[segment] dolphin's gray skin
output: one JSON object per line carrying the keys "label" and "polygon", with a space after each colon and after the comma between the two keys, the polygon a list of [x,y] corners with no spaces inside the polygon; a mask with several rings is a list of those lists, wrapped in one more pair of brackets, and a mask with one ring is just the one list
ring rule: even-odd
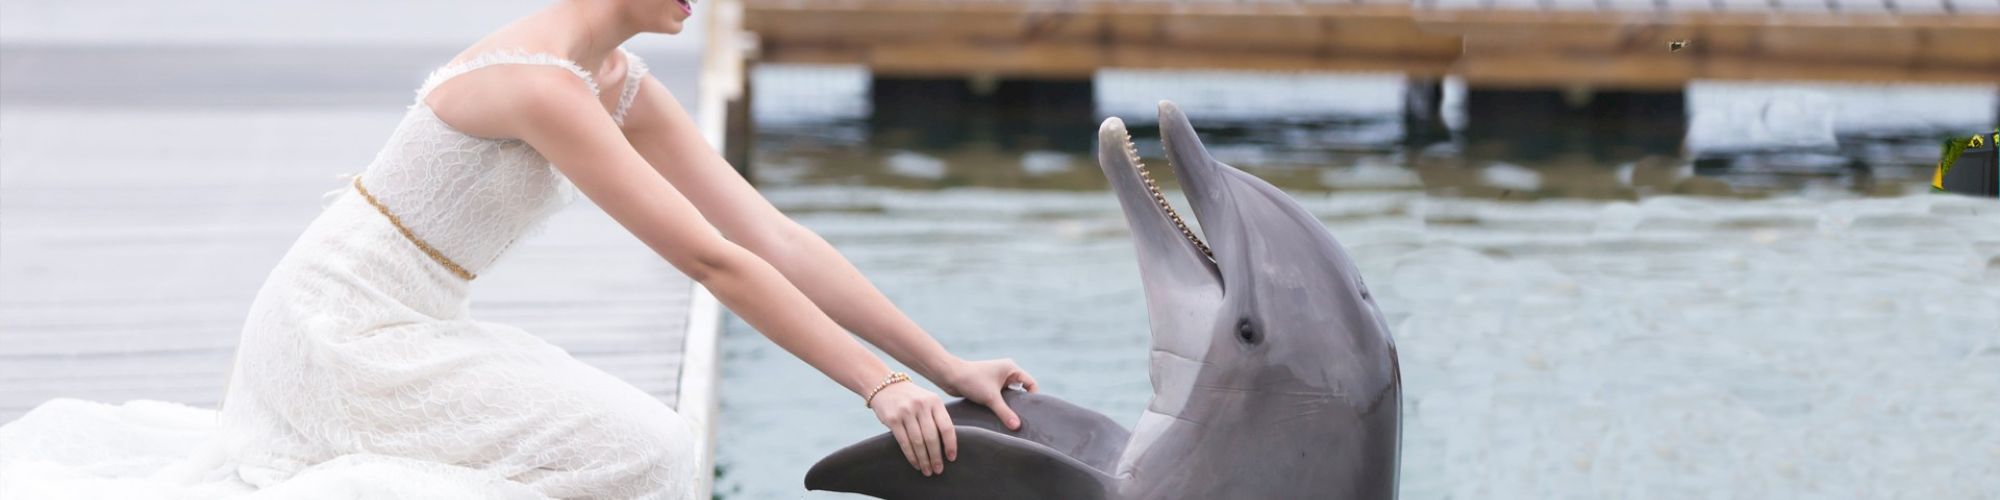
{"label": "dolphin's gray skin", "polygon": [[855,492],[891,499],[913,498],[944,498],[977,500],[1034,499],[1113,499],[1115,483],[1107,473],[1115,464],[1130,435],[1122,426],[1102,415],[1047,395],[1007,389],[1002,396],[1024,421],[1020,432],[1008,432],[990,409],[963,399],[947,406],[956,430],[960,453],[944,474],[926,478],[908,464],[892,434],[884,433],[834,452],[809,470],[805,480],[809,489]]}
{"label": "dolphin's gray skin", "polygon": [[1100,129],[1099,160],[1133,232],[1152,332],[1150,368],[1154,397],[1129,436],[1103,416],[1044,395],[1007,391],[1006,399],[1024,422],[1020,433],[1005,431],[985,408],[963,400],[950,405],[959,438],[959,454],[942,475],[926,478],[906,462],[892,436],[886,433],[838,451],[816,463],[806,476],[806,488],[860,493],[885,498],[1273,498],[1387,499],[1396,497],[1400,438],[1400,375],[1393,339],[1352,259],[1313,216],[1271,184],[1211,158],[1182,112],[1163,100],[1159,118],[1164,146],[1209,246],[1206,253],[1190,229],[1184,234],[1163,200],[1150,193],[1121,120],[1108,118]]}

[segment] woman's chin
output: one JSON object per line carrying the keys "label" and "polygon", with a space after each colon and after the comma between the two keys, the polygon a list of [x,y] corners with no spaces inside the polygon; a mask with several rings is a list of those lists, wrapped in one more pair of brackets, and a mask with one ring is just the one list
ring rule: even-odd
{"label": "woman's chin", "polygon": [[680,20],[668,20],[654,31],[657,33],[672,35],[681,33],[684,28],[684,22]]}

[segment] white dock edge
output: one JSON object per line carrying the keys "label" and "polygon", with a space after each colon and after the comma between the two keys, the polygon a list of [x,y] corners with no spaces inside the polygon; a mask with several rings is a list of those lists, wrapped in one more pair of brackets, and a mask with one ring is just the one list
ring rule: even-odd
{"label": "white dock edge", "polygon": [[705,471],[698,482],[701,493],[695,498],[712,499],[717,431],[716,415],[719,410],[717,390],[719,375],[718,362],[721,309],[715,298],[698,282],[693,281],[677,404],[677,412],[691,420],[703,433],[701,446],[699,470]]}
{"label": "white dock edge", "polygon": [[[719,403],[719,341],[722,325],[721,306],[715,297],[699,282],[692,281],[676,410],[698,426],[703,434],[699,470],[705,471],[698,482],[700,491],[696,498],[713,498]],[[715,1],[711,14],[706,17],[706,37],[701,66],[696,117],[704,138],[719,152],[725,147],[729,103],[742,94],[744,83],[741,36],[742,5],[734,0]]]}

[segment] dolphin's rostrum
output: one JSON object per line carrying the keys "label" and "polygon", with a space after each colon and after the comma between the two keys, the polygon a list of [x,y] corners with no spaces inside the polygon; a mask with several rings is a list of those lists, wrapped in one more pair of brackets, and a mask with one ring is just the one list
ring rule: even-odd
{"label": "dolphin's rostrum", "polygon": [[1163,145],[1199,225],[1198,237],[1150,186],[1121,120],[1107,118],[1099,132],[1099,160],[1133,233],[1152,333],[1149,370],[1155,395],[1131,432],[1104,416],[1046,395],[1007,390],[1006,399],[1025,424],[1019,432],[1005,430],[987,409],[965,400],[950,405],[959,437],[959,456],[942,475],[927,478],[907,464],[892,436],[885,433],[837,451],[810,468],[806,488],[860,493],[885,498],[1113,498],[1118,499],[1301,498],[1394,499],[1399,465],[1401,384],[1395,347],[1386,324],[1353,261],[1316,218],[1272,185],[1212,158],[1179,108],[1162,100],[1158,113]]}

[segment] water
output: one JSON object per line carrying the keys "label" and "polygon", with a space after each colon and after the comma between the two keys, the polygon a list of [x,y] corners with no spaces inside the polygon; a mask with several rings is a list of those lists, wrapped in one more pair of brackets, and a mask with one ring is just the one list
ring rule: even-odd
{"label": "water", "polygon": [[[1992,119],[1992,92],[1894,89],[1912,109],[1874,110],[1867,90],[1805,94],[1846,112],[1920,118],[1877,128],[1842,117],[1803,117],[1828,122],[1834,149],[1803,152],[1863,163],[1866,169],[1812,170],[1776,154],[1717,171],[1674,155],[1613,159],[1562,151],[1535,161],[1472,157],[1466,144],[1402,146],[1399,123],[1372,110],[1382,78],[1276,80],[1256,95],[1333,82],[1350,89],[1313,102],[1318,112],[1277,121],[1257,100],[1217,103],[1182,96],[1218,94],[1124,75],[1099,79],[1100,109],[1140,123],[1141,152],[1160,164],[1149,102],[1166,93],[1187,107],[1217,155],[1286,189],[1322,220],[1368,275],[1399,344],[1406,387],[1402,494],[1407,498],[1574,498],[1819,497],[1971,498],[2000,491],[2000,404],[2000,265],[2000,202],[1923,193],[1935,147],[1926,134]],[[1148,397],[1145,310],[1126,226],[1088,150],[977,129],[957,143],[925,144],[869,122],[863,80],[840,68],[786,68],[761,84],[756,175],[771,201],[833,243],[902,309],[957,354],[969,358],[1012,357],[1037,376],[1045,390],[1132,426]],[[731,316],[725,325],[718,496],[728,498],[833,498],[802,491],[803,472],[823,454],[882,431],[854,397]],[[1727,112],[1768,89],[1721,86],[1690,96],[1697,117]],[[1986,109],[1954,120],[1937,105],[1969,95]],[[1757,113],[1767,130],[1799,133],[1781,114]]]}

